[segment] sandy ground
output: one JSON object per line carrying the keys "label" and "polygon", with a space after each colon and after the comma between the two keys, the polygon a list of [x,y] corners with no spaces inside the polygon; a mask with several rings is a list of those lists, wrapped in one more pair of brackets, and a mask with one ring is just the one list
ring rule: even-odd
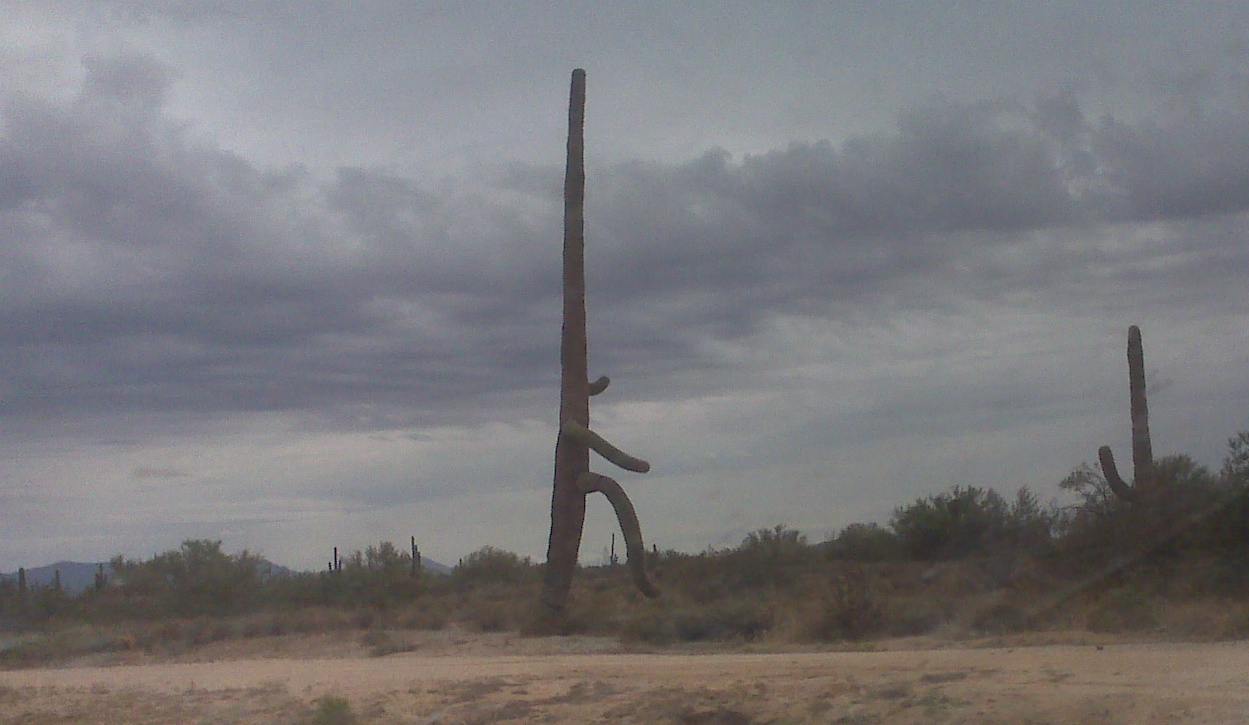
{"label": "sandy ground", "polygon": [[338,722],[318,698],[342,697],[356,722],[487,722],[512,721],[741,723],[752,722],[1249,722],[1249,642],[1185,644],[1053,645],[1034,647],[766,654],[438,654],[407,652],[378,657],[280,658],[0,671],[0,722]]}

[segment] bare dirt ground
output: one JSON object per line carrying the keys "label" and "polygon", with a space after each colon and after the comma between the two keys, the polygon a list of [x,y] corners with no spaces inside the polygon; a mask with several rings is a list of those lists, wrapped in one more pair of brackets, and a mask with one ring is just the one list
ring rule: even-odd
{"label": "bare dirt ground", "polygon": [[[591,638],[516,639],[502,637],[375,657],[349,647],[333,656],[311,656],[320,646],[303,652],[288,643],[262,659],[253,651],[232,653],[243,658],[0,671],[0,722],[179,722],[345,722],[344,709],[358,722],[446,723],[511,721],[740,723],[755,722],[1217,722],[1249,722],[1249,642],[1211,643],[1083,644],[833,652],[786,652],[630,653]],[[318,699],[340,697],[337,713],[318,710]]]}

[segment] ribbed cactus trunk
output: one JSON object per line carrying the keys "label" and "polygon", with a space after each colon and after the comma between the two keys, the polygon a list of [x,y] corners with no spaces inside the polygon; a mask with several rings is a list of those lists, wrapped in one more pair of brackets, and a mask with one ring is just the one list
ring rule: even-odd
{"label": "ribbed cactus trunk", "polygon": [[561,390],[551,510],[551,525],[541,601],[551,612],[562,613],[567,604],[582,537],[587,493],[602,492],[613,505],[625,537],[636,584],[648,597],[658,594],[644,575],[640,527],[631,503],[618,482],[590,471],[589,454],[591,449],[627,471],[647,472],[650,465],[617,449],[590,429],[589,398],[604,391],[610,381],[605,376],[591,383],[588,375],[584,259],[584,139],[585,71],[576,68],[571,79],[564,202],[562,333],[561,338]]}
{"label": "ribbed cactus trunk", "polygon": [[1099,450],[1099,459],[1107,482],[1115,494],[1126,501],[1134,501],[1153,488],[1155,481],[1151,439],[1149,428],[1142,340],[1140,329],[1134,325],[1129,327],[1127,352],[1129,373],[1132,455],[1134,470],[1134,482],[1130,486],[1118,473],[1110,446],[1102,446]]}
{"label": "ribbed cactus trunk", "polygon": [[[585,71],[579,68],[573,72],[571,81],[564,196],[563,274],[563,320],[561,336],[561,387],[559,416],[560,424],[571,420],[589,428],[588,353],[586,326],[584,265],[584,139]],[[585,511],[585,496],[576,485],[577,477],[589,471],[589,447],[560,434],[556,443],[554,479],[551,509],[551,525],[544,581],[543,602],[551,609],[562,610],[566,604],[581,542]]]}
{"label": "ribbed cactus trunk", "polygon": [[1131,431],[1132,450],[1134,470],[1134,483],[1146,490],[1154,484],[1154,469],[1148,411],[1142,340],[1140,329],[1134,325],[1129,328],[1128,348],[1127,353],[1129,368]]}

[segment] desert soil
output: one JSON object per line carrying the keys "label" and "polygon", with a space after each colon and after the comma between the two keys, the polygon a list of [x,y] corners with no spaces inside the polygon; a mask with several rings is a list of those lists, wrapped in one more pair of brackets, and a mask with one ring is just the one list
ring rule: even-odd
{"label": "desert soil", "polygon": [[317,710],[325,696],[343,698],[356,722],[493,722],[508,721],[744,723],[749,722],[1131,722],[1249,722],[1249,642],[1069,645],[840,652],[662,654],[526,652],[481,653],[413,651],[372,658],[357,652],[335,657],[275,657],[0,671],[0,722],[214,722],[344,722]]}

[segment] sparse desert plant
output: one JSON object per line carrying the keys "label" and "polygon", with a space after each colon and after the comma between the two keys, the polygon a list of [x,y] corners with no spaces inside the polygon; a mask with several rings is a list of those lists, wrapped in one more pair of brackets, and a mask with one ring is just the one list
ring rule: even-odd
{"label": "sparse desert plant", "polygon": [[972,627],[981,632],[992,634],[1003,634],[1026,630],[1032,628],[1032,623],[1026,611],[1016,602],[1003,600],[990,604],[980,609],[973,617],[971,623]]}
{"label": "sparse desert plant", "polygon": [[634,615],[622,622],[620,630],[620,638],[627,642],[642,642],[659,645],[668,644],[676,640],[676,629],[671,617],[665,611],[648,607],[637,611]]}
{"label": "sparse desert plant", "polygon": [[879,599],[871,588],[869,579],[863,568],[856,566],[846,569],[834,575],[822,601],[806,624],[806,636],[820,641],[845,640],[859,640],[881,632],[885,624],[885,611]]}
{"label": "sparse desert plant", "polygon": [[913,596],[896,599],[885,604],[884,631],[891,636],[911,636],[927,634],[938,628],[946,619],[945,613],[939,605],[928,597]]}
{"label": "sparse desert plant", "polygon": [[908,555],[917,560],[929,560],[959,558],[987,552],[992,544],[1000,540],[1006,527],[1009,506],[999,493],[990,489],[956,485],[949,491],[918,499],[912,504],[895,509],[890,524]]}
{"label": "sparse desert plant", "polygon": [[866,562],[886,561],[903,558],[904,551],[897,535],[888,529],[875,523],[854,523],[847,526],[834,538],[825,543],[825,550],[828,558],[835,560],[844,560]]}
{"label": "sparse desert plant", "polygon": [[449,618],[447,608],[442,605],[441,601],[427,599],[413,605],[397,614],[396,621],[397,626],[401,628],[423,630],[442,630],[447,624]]}
{"label": "sparse desert plant", "polygon": [[673,626],[677,638],[684,641],[723,640],[740,640],[751,641],[759,638],[773,626],[773,616],[768,608],[749,598],[738,597],[707,607],[694,607],[680,610],[674,613]]}
{"label": "sparse desert plant", "polygon": [[732,578],[733,588],[785,585],[793,582],[801,566],[815,557],[815,551],[808,544],[804,535],[783,525],[777,525],[772,528],[765,528],[750,532],[736,549],[727,553],[726,562],[733,574]]}
{"label": "sparse desert plant", "polygon": [[1122,587],[1106,593],[1087,614],[1087,629],[1102,632],[1137,632],[1156,628],[1158,621],[1151,599],[1142,591],[1133,587]]}
{"label": "sparse desert plant", "polygon": [[327,696],[320,697],[315,703],[315,708],[311,720],[311,725],[354,725],[357,719],[347,699],[339,696]]}
{"label": "sparse desert plant", "polygon": [[529,579],[533,568],[530,561],[522,558],[512,552],[487,545],[465,556],[453,571],[452,580],[457,588],[462,590],[480,586],[489,586],[501,584],[519,584]]}
{"label": "sparse desert plant", "polygon": [[383,630],[372,630],[365,633],[360,640],[361,645],[368,649],[370,656],[377,657],[398,653],[411,651],[415,649],[415,645],[405,640],[400,639],[390,632]]}
{"label": "sparse desert plant", "polygon": [[476,601],[463,609],[461,617],[464,623],[472,626],[482,632],[495,632],[519,629],[520,620],[515,603],[509,599],[491,599],[483,601]]}

